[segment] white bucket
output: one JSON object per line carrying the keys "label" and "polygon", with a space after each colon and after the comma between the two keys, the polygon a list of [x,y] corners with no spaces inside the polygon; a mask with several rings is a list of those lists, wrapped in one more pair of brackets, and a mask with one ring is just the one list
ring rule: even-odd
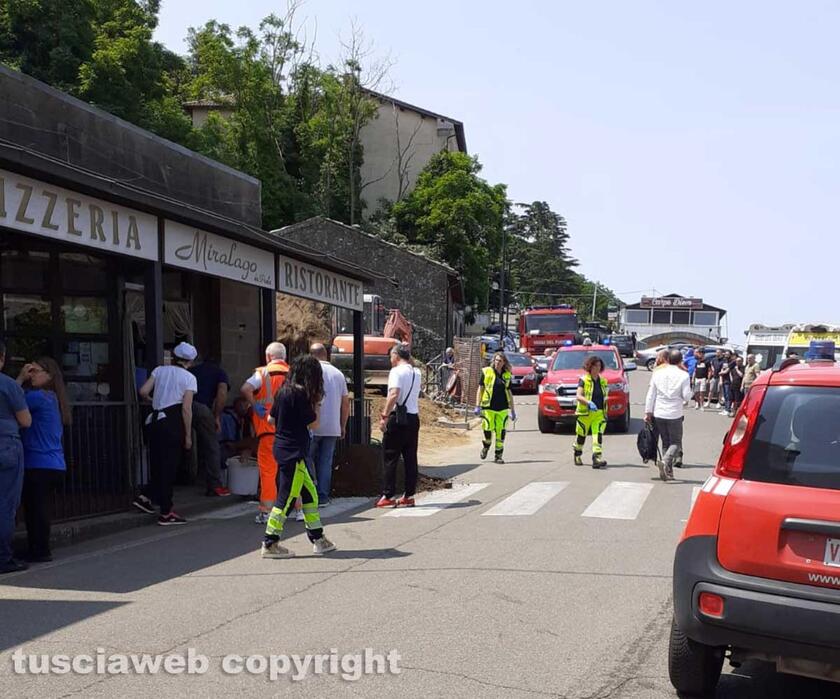
{"label": "white bucket", "polygon": [[228,474],[228,488],[233,494],[245,496],[251,496],[259,493],[259,469],[256,460],[251,458],[240,461],[240,457],[231,457],[226,462]]}

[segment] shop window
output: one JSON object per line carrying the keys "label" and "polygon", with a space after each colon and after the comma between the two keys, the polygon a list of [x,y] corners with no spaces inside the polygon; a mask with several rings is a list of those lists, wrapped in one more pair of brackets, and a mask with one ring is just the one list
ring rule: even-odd
{"label": "shop window", "polygon": [[3,370],[8,376],[16,377],[25,364],[44,356],[51,356],[51,344],[49,339],[44,337],[29,337],[11,336],[5,338],[7,349],[6,360]]}
{"label": "shop window", "polygon": [[0,254],[0,277],[5,288],[23,291],[42,291],[46,289],[48,280],[50,255],[46,252],[21,250],[3,250]]}
{"label": "shop window", "polygon": [[667,310],[652,310],[652,322],[655,324],[671,324],[671,311]]}
{"label": "shop window", "polygon": [[635,324],[650,324],[650,311],[646,310],[628,309],[626,312],[626,323]]}
{"label": "shop window", "polygon": [[19,332],[47,335],[51,332],[52,327],[51,306],[50,302],[46,297],[33,295],[3,294],[3,328],[6,333]]}
{"label": "shop window", "polygon": [[107,263],[104,259],[81,253],[62,253],[59,257],[62,288],[66,292],[107,292],[109,279]]}
{"label": "shop window", "polygon": [[717,312],[702,312],[698,311],[693,313],[693,324],[700,326],[717,326]]}
{"label": "shop window", "polygon": [[82,334],[108,334],[108,309],[106,300],[102,298],[88,297],[65,297],[61,309],[63,329],[65,333]]}
{"label": "shop window", "polygon": [[676,325],[676,324],[687,325],[690,323],[690,311],[672,311],[672,323]]}

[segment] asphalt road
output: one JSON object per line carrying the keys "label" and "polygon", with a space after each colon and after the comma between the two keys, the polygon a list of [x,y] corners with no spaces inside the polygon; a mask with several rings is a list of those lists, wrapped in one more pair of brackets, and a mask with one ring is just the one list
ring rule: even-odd
{"label": "asphalt road", "polygon": [[[642,369],[632,377],[633,424],[629,435],[606,435],[606,471],[571,465],[571,434],[541,435],[536,428],[536,397],[519,397],[519,424],[508,436],[505,466],[479,461],[477,445],[451,452],[446,465],[431,471],[454,477],[462,485],[424,501],[411,516],[393,516],[371,508],[370,501],[349,503],[350,509],[325,518],[328,533],[341,550],[322,559],[312,556],[300,523],[290,524],[288,545],[298,553],[296,560],[262,561],[256,553],[262,533],[249,512],[237,506],[173,530],[151,526],[60,551],[55,562],[0,580],[0,695],[109,697],[258,695],[393,697],[473,696],[488,697],[673,697],[666,670],[667,637],[671,615],[671,568],[673,549],[690,508],[693,489],[703,483],[716,457],[728,421],[717,414],[689,412],[686,427],[686,466],[672,483],[661,483],[636,455],[635,436],[649,374]],[[198,674],[14,674],[12,652],[42,655],[187,654],[188,649],[207,657],[208,671]],[[284,660],[274,659],[280,677],[272,680],[258,658],[237,675],[221,670],[225,655],[357,654],[367,648],[382,654],[397,651],[399,674],[371,674],[354,681],[329,672],[294,681],[282,673]],[[837,685],[778,675],[756,664],[725,672],[717,697],[837,696]],[[343,668],[352,676],[355,666],[352,657]]]}

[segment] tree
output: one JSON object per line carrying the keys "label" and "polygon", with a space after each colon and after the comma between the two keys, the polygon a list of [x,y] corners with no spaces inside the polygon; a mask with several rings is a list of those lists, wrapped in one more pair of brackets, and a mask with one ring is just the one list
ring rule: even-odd
{"label": "tree", "polygon": [[565,219],[553,211],[546,202],[537,201],[527,205],[520,203],[508,218],[507,229],[509,236],[510,284],[505,284],[516,293],[517,302],[524,305],[560,303],[573,298],[581,292],[581,278],[574,270],[578,262],[569,256],[567,247],[569,238]]}
{"label": "tree", "polygon": [[479,176],[481,166],[477,159],[464,153],[443,151],[434,156],[420,174],[414,190],[403,200],[394,204],[392,211],[399,231],[410,243],[426,246],[434,257],[450,265],[463,275],[467,302],[478,309],[486,307],[489,287],[488,276],[491,267],[497,264],[499,259],[503,226],[508,205],[505,186],[500,184],[492,186]]}

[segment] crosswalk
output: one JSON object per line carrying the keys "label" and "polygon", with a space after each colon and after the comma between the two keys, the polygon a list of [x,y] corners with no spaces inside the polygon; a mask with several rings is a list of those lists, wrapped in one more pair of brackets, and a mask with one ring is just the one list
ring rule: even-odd
{"label": "crosswalk", "polygon": [[[560,495],[570,494],[568,502],[579,503],[580,491],[572,495],[576,488],[574,484],[567,481],[530,482],[499,500],[488,495],[484,502],[477,501],[472,497],[495,484],[489,483],[455,484],[453,488],[418,495],[416,507],[388,510],[380,516],[391,518],[406,518],[429,517],[452,508],[473,507],[481,517],[525,517],[538,515]],[[657,484],[632,481],[611,481],[584,508],[579,506],[575,514],[587,519],[630,520],[638,519]],[[677,497],[685,497],[683,512],[688,515],[700,491],[700,487],[692,487],[690,494],[684,489],[670,491],[682,493]],[[492,502],[491,506],[481,511],[483,506]]]}

